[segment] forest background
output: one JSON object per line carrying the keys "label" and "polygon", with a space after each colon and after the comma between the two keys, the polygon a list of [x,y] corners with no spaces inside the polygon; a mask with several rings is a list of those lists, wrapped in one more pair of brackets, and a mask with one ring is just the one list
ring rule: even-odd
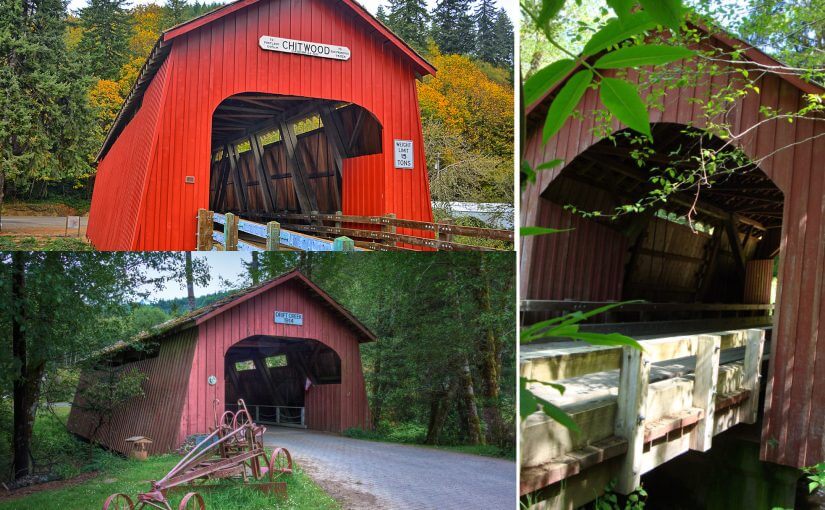
{"label": "forest background", "polygon": [[[87,211],[95,174],[94,157],[161,31],[219,7],[222,3],[188,3],[182,0],[131,6],[128,0],[88,0],[85,7],[70,13],[64,0],[11,0],[0,3],[0,120],[0,208],[4,199],[23,201],[49,200],[68,203],[81,213]],[[491,0],[439,0],[430,11],[425,0],[389,0],[377,10],[376,16],[438,68],[436,76],[423,78],[418,88],[433,201],[513,203],[513,25],[506,12]]]}

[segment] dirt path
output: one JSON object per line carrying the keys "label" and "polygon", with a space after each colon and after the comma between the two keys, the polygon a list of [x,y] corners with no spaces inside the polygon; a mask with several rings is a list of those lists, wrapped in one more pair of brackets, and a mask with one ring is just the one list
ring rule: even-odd
{"label": "dirt path", "polygon": [[443,510],[475,508],[488,510],[513,509],[516,499],[516,467],[514,462],[504,460],[420,447],[360,440],[324,433],[294,429],[270,427],[264,440],[268,446],[282,446],[287,448],[311,477],[346,509],[388,509]]}
{"label": "dirt path", "polygon": [[[44,216],[4,216],[0,222],[0,230],[4,234],[39,236],[61,236],[66,234],[66,217]],[[81,228],[79,237],[84,237],[86,230],[88,219],[87,217],[80,217],[80,224]],[[77,230],[75,229],[69,234],[77,236]]]}

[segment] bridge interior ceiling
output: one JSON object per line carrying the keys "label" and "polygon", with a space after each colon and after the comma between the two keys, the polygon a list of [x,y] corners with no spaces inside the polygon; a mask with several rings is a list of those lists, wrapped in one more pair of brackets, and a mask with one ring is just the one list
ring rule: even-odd
{"label": "bridge interior ceiling", "polygon": [[[701,165],[697,157],[703,149],[719,150],[725,142],[717,137],[696,137],[685,133],[686,126],[671,124],[653,125],[653,148],[641,163],[633,157],[640,147],[625,136],[602,140],[589,148],[569,163],[541,196],[558,207],[573,207],[579,211],[601,211],[599,216],[588,216],[587,222],[596,222],[608,238],[623,246],[620,250],[624,258],[612,267],[622,267],[620,299],[640,299],[662,303],[768,303],[773,264],[767,262],[779,253],[784,195],[755,164],[731,162],[708,178],[708,183],[701,186],[698,196],[694,185],[640,212],[611,217],[618,207],[642,200],[657,187],[651,179],[669,169],[701,175]],[[753,275],[748,261],[764,260],[759,274]],[[748,293],[755,280],[760,286],[759,292],[752,289]],[[690,209],[693,224],[688,224],[685,219]]]}
{"label": "bridge interior ceiling", "polygon": [[374,116],[358,105],[304,97],[246,93],[229,97],[218,106],[213,116],[210,179],[210,209],[220,212],[234,212],[247,218],[262,220],[272,219],[276,213],[313,212],[332,213],[342,210],[342,191],[343,159],[382,153],[382,127]]}
{"label": "bridge interior ceiling", "polygon": [[341,360],[335,351],[320,342],[313,340],[275,338],[263,336],[256,336],[245,339],[229,349],[225,356],[226,402],[235,402],[241,397],[250,405],[303,407],[307,379],[312,385],[331,384],[341,384]]}

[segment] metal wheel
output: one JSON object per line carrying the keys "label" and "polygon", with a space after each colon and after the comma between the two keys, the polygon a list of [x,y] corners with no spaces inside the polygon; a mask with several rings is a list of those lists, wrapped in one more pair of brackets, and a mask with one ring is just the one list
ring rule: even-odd
{"label": "metal wheel", "polygon": [[127,495],[120,493],[116,493],[109,496],[105,501],[102,510],[134,510],[134,506],[132,501]]}
{"label": "metal wheel", "polygon": [[199,493],[195,492],[188,492],[181,501],[178,507],[178,510],[205,510],[205,504],[202,498]]}
{"label": "metal wheel", "polygon": [[291,474],[293,466],[291,456],[287,449],[283,448],[275,448],[270,458],[268,466],[268,473],[271,480],[283,474]]}

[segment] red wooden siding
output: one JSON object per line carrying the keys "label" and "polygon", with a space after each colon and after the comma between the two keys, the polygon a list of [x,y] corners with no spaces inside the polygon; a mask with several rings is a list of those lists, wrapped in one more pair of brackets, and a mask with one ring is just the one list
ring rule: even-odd
{"label": "red wooden siding", "polygon": [[[321,430],[338,431],[354,426],[369,428],[369,410],[361,364],[358,335],[335,313],[298,282],[293,280],[266,291],[206,320],[198,327],[199,335],[180,426],[180,440],[190,434],[208,431],[214,420],[212,402],[217,399],[220,403],[219,412],[223,410],[225,390],[224,356],[231,346],[250,336],[256,335],[317,340],[335,351],[341,359],[341,384],[317,385],[310,388],[306,394],[307,426]],[[275,324],[272,317],[275,310],[303,313],[303,326]],[[210,387],[206,381],[211,374],[219,379],[216,385]]]}
{"label": "red wooden siding", "polygon": [[[197,210],[209,206],[212,113],[223,99],[238,93],[255,92],[308,97],[355,103],[369,110],[382,125],[383,154],[345,161],[343,213],[348,214],[395,214],[400,218],[432,221],[432,215],[415,81],[422,68],[351,8],[336,0],[264,0],[243,6],[211,22],[170,39],[170,33],[163,38],[172,45],[162,72],[155,76],[153,86],[166,90],[159,108],[154,114],[142,113],[151,103],[148,95],[138,113],[100,161],[90,218],[89,238],[99,249],[166,250],[194,250]],[[349,61],[340,61],[262,50],[257,43],[262,34],[346,46],[353,52]],[[414,141],[415,169],[409,170],[394,169],[393,139],[405,139]],[[123,202],[123,186],[142,190],[138,197]],[[150,159],[131,157],[132,153],[151,154]],[[195,184],[185,184],[186,176],[195,176]],[[135,136],[148,131],[152,136]]]}
{"label": "red wooden siding", "polygon": [[[825,386],[810,381],[825,380],[825,335],[819,324],[825,324],[825,224],[825,188],[822,163],[825,159],[825,120],[798,120],[792,123],[775,121],[762,123],[744,139],[740,147],[754,160],[764,159],[759,166],[785,195],[778,288],[761,456],[765,460],[798,467],[825,461]],[[612,274],[616,267],[609,253],[620,248],[618,241],[583,230],[559,235],[523,237],[521,241],[522,289],[526,298],[549,298],[565,294],[559,288],[572,278],[583,278],[577,285],[594,286],[589,290],[578,289],[578,295],[598,294],[595,283],[611,277],[591,278],[595,274]],[[534,166],[558,157],[568,163],[599,140],[593,132],[594,117],[590,112],[600,105],[596,91],[588,90],[578,109],[578,118],[569,120],[561,131],[544,145],[541,139],[541,127],[550,101],[546,100],[528,112],[526,159]],[[763,107],[796,112],[803,103],[804,92],[789,81],[773,75],[765,75],[756,83],[762,94],[750,94],[736,104],[728,116],[733,133],[742,133],[764,119],[759,110]],[[706,85],[670,91],[664,97],[663,111],[651,110],[650,121],[683,124],[701,128],[697,106],[689,102],[692,97],[703,97],[709,92]],[[557,168],[539,173],[536,185],[528,186],[522,197],[522,224],[560,227],[550,220],[565,221],[554,214],[542,194],[563,169]],[[608,267],[580,267],[581,259],[571,258],[572,253],[605,253]],[[724,87],[737,74],[730,72],[714,78],[711,87]],[[563,247],[566,260],[561,263],[546,260]],[[808,140],[773,154],[776,149],[804,139]]]}
{"label": "red wooden siding", "polygon": [[[154,441],[149,447],[149,453],[169,452],[179,446],[179,425],[186,394],[187,383],[197,339],[197,331],[193,328],[161,341],[158,356],[123,365],[122,370],[139,370],[146,374],[147,378],[143,385],[144,397],[134,398],[115,413],[110,424],[101,428],[97,435],[100,443],[121,453],[128,453],[125,438],[140,435],[148,437]],[[73,405],[68,422],[69,431],[89,439],[94,422],[93,417]],[[85,373],[80,380],[82,386],[90,375]]]}

